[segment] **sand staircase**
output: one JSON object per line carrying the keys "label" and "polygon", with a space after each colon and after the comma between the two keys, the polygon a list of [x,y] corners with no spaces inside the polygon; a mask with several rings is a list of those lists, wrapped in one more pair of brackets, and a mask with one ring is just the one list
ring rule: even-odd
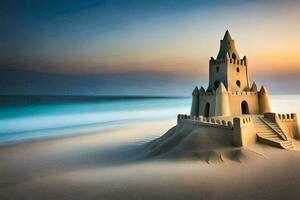
{"label": "sand staircase", "polygon": [[258,141],[262,143],[270,145],[281,148],[290,150],[294,149],[294,146],[291,140],[287,138],[285,134],[282,131],[277,124],[263,117],[258,116],[252,118],[253,120],[254,125],[257,131]]}

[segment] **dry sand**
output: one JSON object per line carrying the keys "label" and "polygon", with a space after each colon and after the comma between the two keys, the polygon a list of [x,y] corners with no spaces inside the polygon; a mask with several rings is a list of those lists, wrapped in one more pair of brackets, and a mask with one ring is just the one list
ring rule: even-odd
{"label": "dry sand", "polygon": [[[219,142],[212,148],[204,144],[202,149],[190,148],[195,140],[204,141],[208,135],[198,138],[197,134],[192,133],[187,137],[179,134],[171,143],[173,147],[167,149],[163,146],[157,150],[158,154],[148,154],[152,147],[158,148],[156,142],[146,143],[153,139],[159,137],[175,124],[174,120],[149,123],[111,131],[29,143],[0,148],[0,199],[102,199],[106,200],[115,199],[125,200],[146,199],[271,199],[300,199],[300,151],[289,151],[258,144],[252,146],[248,149],[232,148],[226,142],[223,144]],[[177,137],[185,137],[178,143]],[[297,147],[299,142],[295,141]]]}

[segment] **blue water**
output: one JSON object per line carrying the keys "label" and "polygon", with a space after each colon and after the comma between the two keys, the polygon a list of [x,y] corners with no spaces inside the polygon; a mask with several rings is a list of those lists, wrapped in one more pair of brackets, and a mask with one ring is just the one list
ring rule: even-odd
{"label": "blue water", "polygon": [[[81,98],[59,97],[16,97],[4,98],[0,99],[0,146],[36,140],[59,137],[78,134],[86,134],[92,132],[108,130],[115,128],[124,127],[136,124],[150,121],[175,120],[178,113],[189,113],[191,101],[191,98],[157,98],[135,97],[125,98],[121,97],[111,98]],[[283,113],[297,113],[299,117],[300,113],[300,95],[276,95],[270,97],[273,111]]]}
{"label": "blue water", "polygon": [[15,97],[12,101],[2,101],[0,112],[0,145],[5,145],[29,141],[79,134],[107,130],[115,128],[128,126],[149,121],[158,121],[168,119],[176,120],[177,113],[189,113],[191,98],[140,98],[136,97],[128,98],[111,98],[75,99],[74,101],[60,97],[56,99],[42,98],[19,98]]}

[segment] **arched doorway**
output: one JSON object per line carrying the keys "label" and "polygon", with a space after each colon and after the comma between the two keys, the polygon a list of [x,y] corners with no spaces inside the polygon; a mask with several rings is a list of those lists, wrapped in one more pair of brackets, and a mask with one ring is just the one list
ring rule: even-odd
{"label": "arched doorway", "polygon": [[242,115],[243,114],[249,114],[249,110],[248,103],[245,101],[244,100],[241,104]]}
{"label": "arched doorway", "polygon": [[209,117],[210,103],[207,102],[205,106],[204,116],[207,117]]}

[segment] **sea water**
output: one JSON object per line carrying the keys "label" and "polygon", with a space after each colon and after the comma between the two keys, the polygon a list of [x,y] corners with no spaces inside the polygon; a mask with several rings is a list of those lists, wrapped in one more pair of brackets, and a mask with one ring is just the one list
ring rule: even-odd
{"label": "sea water", "polygon": [[4,145],[30,141],[79,134],[85,134],[93,132],[101,131],[133,125],[150,121],[158,121],[172,119],[175,121],[178,113],[189,113],[190,98],[142,97],[85,97],[81,98],[77,97],[41,97],[33,96],[31,97],[6,97],[1,101],[0,112],[0,145]]}
{"label": "sea water", "polygon": [[[82,134],[119,128],[152,121],[171,120],[175,122],[177,114],[188,114],[190,110],[191,98],[153,97],[66,97],[28,96],[24,97],[17,96],[13,97],[0,97],[0,146],[31,141],[51,138],[62,137],[70,135]],[[273,95],[270,98],[273,111],[283,113],[297,113],[299,117],[300,113],[300,95]]]}

